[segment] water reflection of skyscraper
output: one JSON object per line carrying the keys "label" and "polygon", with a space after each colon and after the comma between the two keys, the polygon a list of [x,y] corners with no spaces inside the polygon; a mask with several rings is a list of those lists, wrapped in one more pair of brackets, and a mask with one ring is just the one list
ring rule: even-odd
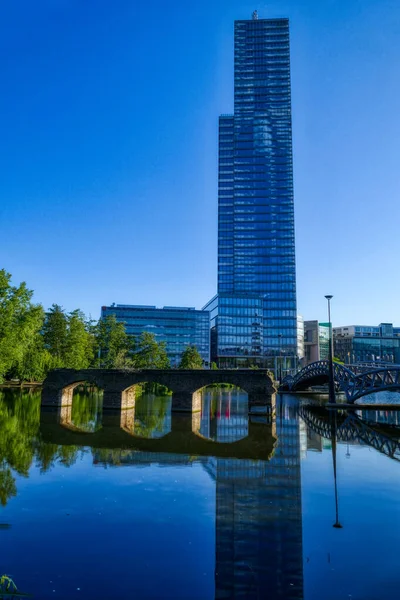
{"label": "water reflection of skyscraper", "polygon": [[[204,468],[216,483],[216,542],[215,599],[243,597],[250,600],[265,597],[272,599],[299,600],[303,595],[302,531],[299,421],[295,407],[286,404],[278,407],[275,426],[278,440],[274,455],[269,461],[244,459],[205,457],[199,459]],[[222,442],[231,442],[246,436],[248,431],[247,403],[243,401],[243,393],[233,390],[204,395],[203,409],[199,426],[201,435]],[[190,464],[185,456],[136,452],[127,452],[119,464],[145,463],[172,464]]]}
{"label": "water reflection of skyscraper", "polygon": [[242,597],[248,599],[266,597],[275,599],[295,600],[303,597],[302,529],[299,421],[295,408],[287,406],[278,411],[276,425],[278,444],[273,458],[269,461],[261,461],[215,458],[209,460],[205,466],[210,475],[216,480],[216,569],[215,573],[216,599]]}

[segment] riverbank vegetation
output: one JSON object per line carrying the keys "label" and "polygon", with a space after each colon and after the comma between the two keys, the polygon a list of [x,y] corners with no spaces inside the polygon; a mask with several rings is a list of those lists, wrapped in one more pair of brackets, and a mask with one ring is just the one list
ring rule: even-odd
{"label": "riverbank vegetation", "polygon": [[[3,269],[0,272],[0,383],[5,380],[34,381],[42,381],[49,370],[60,367],[77,369],[98,368],[148,368],[163,369],[171,367],[164,342],[157,342],[154,335],[145,331],[137,338],[127,335],[124,323],[118,322],[114,314],[98,321],[88,318],[79,308],[67,313],[60,305],[55,304],[47,311],[39,304],[33,303],[33,291],[28,289],[25,283],[16,286],[12,284],[11,275]],[[182,356],[182,368],[201,368],[201,359],[196,349],[191,347],[189,351]]]}

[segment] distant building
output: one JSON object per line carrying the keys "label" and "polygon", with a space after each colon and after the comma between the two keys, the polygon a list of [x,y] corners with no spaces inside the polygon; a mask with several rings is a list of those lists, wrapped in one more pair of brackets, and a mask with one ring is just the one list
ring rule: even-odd
{"label": "distant building", "polygon": [[187,346],[191,345],[196,347],[207,367],[210,360],[210,315],[208,311],[197,310],[193,308],[173,307],[156,308],[155,306],[129,305],[118,305],[103,306],[101,310],[101,318],[114,314],[119,322],[125,323],[127,334],[138,338],[143,331],[153,333],[157,342],[166,342],[166,350],[172,366],[178,366],[182,354]]}
{"label": "distant building", "polygon": [[305,355],[305,348],[304,344],[305,338],[304,321],[303,316],[297,315],[297,353],[299,364],[302,365],[304,361]]}
{"label": "distant building", "polygon": [[304,359],[306,365],[319,360],[327,360],[329,356],[329,323],[321,323],[316,320],[304,321],[304,351],[305,355]]}
{"label": "distant building", "polygon": [[392,323],[382,323],[378,326],[366,326],[354,325],[333,328],[334,348],[334,354],[344,362],[350,364],[361,362],[386,362],[400,364],[400,327],[394,327]]}
{"label": "distant building", "polygon": [[218,339],[217,335],[218,319],[218,295],[216,295],[201,309],[204,311],[209,312],[210,318],[210,359],[213,363],[218,361]]}

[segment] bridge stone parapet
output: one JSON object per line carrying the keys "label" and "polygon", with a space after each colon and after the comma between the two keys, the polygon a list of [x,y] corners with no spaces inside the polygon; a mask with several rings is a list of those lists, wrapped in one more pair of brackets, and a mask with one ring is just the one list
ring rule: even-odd
{"label": "bridge stone parapet", "polygon": [[55,369],[49,373],[43,384],[42,395],[42,406],[62,407],[72,404],[73,392],[74,388],[80,384],[87,383],[94,385],[104,391],[103,404],[103,409],[128,409],[135,405],[135,385],[143,383],[154,383],[166,386],[172,393],[172,411],[201,411],[201,389],[212,384],[231,384],[240,388],[248,394],[248,400],[249,412],[262,410],[269,413],[272,409],[274,404],[274,395],[276,391],[272,378],[267,370],[249,370],[245,369],[221,370],[139,370],[93,369],[80,370],[68,369]]}

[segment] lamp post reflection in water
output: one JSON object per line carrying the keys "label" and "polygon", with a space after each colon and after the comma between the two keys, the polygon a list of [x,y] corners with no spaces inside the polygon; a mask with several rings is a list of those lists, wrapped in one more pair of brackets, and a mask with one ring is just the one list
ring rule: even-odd
{"label": "lamp post reflection in water", "polygon": [[335,510],[336,518],[333,527],[339,529],[343,527],[339,521],[338,497],[337,480],[337,466],[336,462],[337,444],[337,417],[336,410],[330,412],[331,424],[331,443],[332,449],[333,467],[334,477],[335,499]]}

